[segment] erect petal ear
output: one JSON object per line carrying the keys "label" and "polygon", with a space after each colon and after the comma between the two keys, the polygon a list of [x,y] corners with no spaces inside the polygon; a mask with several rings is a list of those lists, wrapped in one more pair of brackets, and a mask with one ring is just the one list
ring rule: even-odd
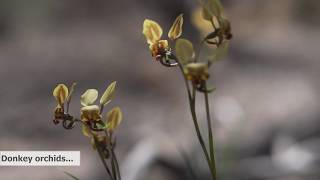
{"label": "erect petal ear", "polygon": [[182,34],[183,18],[183,14],[180,14],[175,20],[170,29],[168,35],[168,37],[172,40],[179,38]]}
{"label": "erect petal ear", "polygon": [[67,86],[63,84],[58,84],[54,90],[53,91],[53,95],[58,102],[58,104],[62,107],[68,96],[69,92]]}
{"label": "erect petal ear", "polygon": [[115,81],[111,83],[107,88],[102,96],[100,100],[100,104],[103,105],[105,105],[109,103],[112,99],[115,93],[116,83],[116,81]]}
{"label": "erect petal ear", "polygon": [[159,40],[161,40],[160,39],[162,35],[163,31],[161,27],[157,22],[147,19],[145,19],[143,25],[143,32],[141,32],[145,35],[148,44],[152,44]]}
{"label": "erect petal ear", "polygon": [[[221,3],[220,0],[208,0],[205,4],[204,2],[204,7],[206,10],[207,16],[207,18],[210,13],[211,15],[212,16],[217,16],[215,17],[220,18],[222,16],[223,12],[223,8]],[[205,16],[204,18],[206,19]]]}

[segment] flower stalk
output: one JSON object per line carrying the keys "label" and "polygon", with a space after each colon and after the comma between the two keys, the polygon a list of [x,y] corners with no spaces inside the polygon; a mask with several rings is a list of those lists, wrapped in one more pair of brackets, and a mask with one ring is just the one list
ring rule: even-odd
{"label": "flower stalk", "polygon": [[184,78],[186,83],[186,87],[188,94],[189,104],[192,117],[198,140],[201,146],[202,150],[204,154],[213,180],[217,180],[216,173],[216,169],[214,152],[213,139],[211,122],[210,115],[209,103],[208,96],[208,92],[205,92],[205,100],[207,117],[209,140],[209,144],[210,154],[209,154],[202,134],[199,126],[195,103],[196,101],[196,88],[192,86],[192,93],[190,93],[190,87],[187,79],[185,75],[182,67],[180,63],[178,63],[180,68],[180,70]]}
{"label": "flower stalk", "polygon": [[80,101],[82,106],[80,110],[81,114],[80,119],[76,118],[69,113],[69,107],[71,99],[71,96],[74,90],[75,82],[70,88],[70,92],[66,85],[62,84],[57,85],[53,92],[53,95],[57,101],[58,104],[54,111],[54,124],[58,124],[62,121],[62,126],[66,129],[73,129],[77,123],[81,125],[83,134],[91,139],[91,144],[94,150],[96,150],[103,165],[108,175],[110,180],[121,180],[121,175],[118,162],[117,157],[115,153],[115,147],[116,141],[113,136],[114,132],[121,122],[122,120],[122,113],[119,107],[112,108],[106,115],[106,121],[103,121],[103,114],[104,106],[109,103],[112,99],[114,95],[116,84],[116,82],[112,82],[107,88],[101,98],[99,105],[93,105],[98,97],[98,91],[95,89],[89,89],[84,93],[82,95]]}
{"label": "flower stalk", "polygon": [[[204,155],[209,168],[212,180],[217,180],[216,163],[211,116],[210,113],[209,93],[213,92],[215,88],[209,88],[207,84],[209,77],[210,77],[209,68],[212,64],[223,57],[226,53],[230,39],[232,38],[230,22],[224,17],[222,5],[219,0],[200,0],[202,16],[202,20],[210,22],[213,30],[202,39],[199,48],[198,53],[194,51],[193,45],[189,40],[181,38],[183,25],[183,15],[181,14],[178,16],[172,25],[168,34],[171,43],[175,44],[174,50],[166,39],[162,39],[162,35],[163,31],[160,25],[154,21],[147,19],[144,21],[143,28],[143,33],[145,36],[150,50],[153,57],[163,65],[167,67],[174,67],[178,66],[183,77],[186,88],[191,115],[195,129],[196,135]],[[204,106],[206,114],[206,118],[208,139],[206,143],[203,133],[200,128],[196,108],[196,97],[197,93],[203,93],[204,97]],[[205,46],[208,48],[214,48],[202,59],[200,58],[202,54],[202,50]],[[163,46],[158,46],[160,41]]]}

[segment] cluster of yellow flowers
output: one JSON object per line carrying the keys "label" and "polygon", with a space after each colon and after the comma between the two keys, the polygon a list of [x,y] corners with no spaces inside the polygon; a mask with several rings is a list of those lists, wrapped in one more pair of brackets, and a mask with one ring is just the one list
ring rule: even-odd
{"label": "cluster of yellow flowers", "polygon": [[168,40],[162,38],[163,31],[160,25],[156,22],[149,19],[146,19],[143,24],[143,33],[145,36],[151,52],[152,56],[163,64],[170,63],[170,60],[175,62],[175,64],[168,64],[172,66],[178,65],[182,66],[186,78],[192,82],[197,87],[201,88],[203,82],[209,78],[209,73],[208,69],[211,64],[218,59],[219,59],[225,54],[228,47],[229,40],[232,38],[230,22],[223,16],[223,10],[220,1],[216,0],[201,0],[201,14],[202,20],[210,22],[212,26],[212,30],[201,42],[201,46],[205,44],[209,46],[215,46],[215,48],[205,61],[199,63],[200,50],[196,56],[192,43],[188,39],[178,38],[182,35],[183,29],[183,15],[181,14],[177,17],[172,25],[168,34],[169,39],[175,44],[174,52],[168,42]]}
{"label": "cluster of yellow flowers", "polygon": [[57,105],[54,111],[54,118],[53,122],[57,124],[62,121],[65,128],[72,128],[75,122],[80,122],[82,125],[82,131],[84,135],[90,137],[93,147],[95,147],[94,138],[105,145],[111,142],[112,134],[114,130],[118,127],[122,120],[122,113],[119,107],[116,107],[110,110],[106,115],[106,119],[104,122],[102,115],[105,104],[106,105],[111,101],[114,95],[116,86],[116,82],[112,82],[107,88],[100,99],[99,105],[94,104],[98,97],[98,91],[95,89],[89,89],[82,94],[80,100],[82,106],[80,110],[81,116],[79,120],[75,118],[69,114],[69,104],[71,100],[71,96],[74,90],[75,83],[69,88],[64,84],[58,84],[53,91],[53,95],[57,101]]}
{"label": "cluster of yellow flowers", "polygon": [[[232,38],[230,22],[223,15],[223,9],[220,0],[199,0],[201,7],[195,12],[199,12],[200,16],[194,16],[199,19],[194,18],[195,24],[202,24],[198,22],[204,22],[210,25],[210,30],[207,32],[202,40],[197,52],[195,52],[193,44],[188,39],[180,38],[182,36],[184,19],[182,13],[177,17],[171,27],[168,36],[171,41],[169,45],[168,39],[162,39],[163,30],[158,23],[149,19],[146,19],[143,24],[143,30],[142,32],[145,36],[152,56],[163,65],[169,67],[178,66],[183,75],[188,95],[188,97],[192,119],[194,124],[198,139],[209,167],[213,180],[217,180],[217,175],[216,171],[212,129],[208,93],[212,92],[215,89],[207,87],[207,81],[209,78],[209,67],[216,61],[221,59],[226,54],[230,39]],[[196,95],[197,91],[203,93],[205,101],[205,108],[207,120],[208,133],[207,146],[203,136],[202,131],[199,127],[196,109]],[[205,47],[207,50],[205,55],[203,51]],[[174,44],[174,46],[170,46],[170,44]]]}
{"label": "cluster of yellow flowers", "polygon": [[[190,110],[200,144],[202,148],[212,175],[212,179],[216,179],[216,173],[214,152],[212,131],[208,93],[212,91],[207,86],[207,81],[210,75],[209,68],[214,62],[220,59],[225,55],[228,48],[229,41],[232,37],[230,23],[223,14],[223,9],[220,0],[199,0],[201,5],[199,9],[201,19],[197,19],[196,22],[204,21],[211,26],[209,31],[201,41],[198,52],[195,52],[193,44],[187,39],[182,38],[184,19],[182,14],[176,17],[168,33],[168,38],[162,38],[163,30],[161,26],[156,22],[147,18],[143,24],[143,31],[152,56],[157,61],[166,66],[171,67],[178,66],[183,74],[190,104]],[[65,84],[58,84],[53,91],[53,95],[57,101],[57,105],[54,110],[54,117],[53,122],[58,125],[61,121],[64,128],[69,129],[73,128],[76,123],[81,123],[82,127],[82,133],[86,136],[90,138],[93,148],[96,149],[111,179],[116,180],[121,180],[120,172],[116,156],[114,152],[115,140],[113,133],[122,121],[122,113],[120,107],[114,107],[103,117],[103,111],[105,106],[110,103],[114,96],[116,86],[116,82],[112,82],[106,89],[100,99],[99,103],[95,104],[98,98],[98,91],[95,89],[87,89],[81,96],[80,101],[81,105],[80,112],[80,118],[78,119],[69,114],[69,107],[72,95],[76,85],[74,82],[69,89]],[[208,149],[205,143],[204,139],[198,124],[196,108],[196,92],[204,93],[208,128]],[[202,50],[204,46],[209,47],[210,50],[208,55],[204,55]],[[108,165],[108,160],[111,166]]]}

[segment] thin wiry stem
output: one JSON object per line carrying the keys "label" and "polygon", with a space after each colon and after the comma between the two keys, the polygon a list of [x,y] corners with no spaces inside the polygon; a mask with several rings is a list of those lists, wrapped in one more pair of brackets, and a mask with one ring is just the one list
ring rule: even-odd
{"label": "thin wiry stem", "polygon": [[112,134],[111,134],[105,130],[105,132],[104,130],[106,136],[109,140],[110,141],[107,145],[107,150],[108,148],[109,153],[111,153],[111,162],[112,174],[115,180],[117,180],[117,176],[118,178],[117,174],[114,160],[114,157],[111,151],[112,151],[112,147],[113,148],[111,144],[112,142],[111,143],[112,139]]}
{"label": "thin wiry stem", "polygon": [[[112,164],[112,173],[110,170],[108,165],[105,160],[105,158],[102,151],[100,146],[98,146],[99,143],[96,136],[93,136],[95,144],[96,144],[97,151],[100,158],[111,180],[121,180],[120,172],[117,160],[114,153],[112,148],[111,147],[110,149],[108,144],[108,148],[111,153],[111,158],[113,158],[114,162],[114,164]],[[74,122],[79,122],[88,128],[92,129],[93,130],[92,128],[82,121],[78,119],[77,120],[75,117]],[[109,137],[109,133],[105,131],[107,137]],[[111,163],[113,163],[112,161]]]}
{"label": "thin wiry stem", "polygon": [[115,180],[117,180],[117,176],[118,178],[115,165],[114,157],[115,156],[111,155],[111,163],[112,173]]}
{"label": "thin wiry stem", "polygon": [[209,100],[208,95],[206,81],[204,85],[205,90],[204,94],[205,100],[206,114],[207,118],[208,134],[209,145],[210,153],[210,157],[212,166],[212,170],[216,176],[215,158],[214,151],[214,144],[213,139],[212,126],[210,112],[209,104]]}
{"label": "thin wiry stem", "polygon": [[104,104],[100,104],[100,108],[99,112],[100,116],[103,112],[104,108]]}
{"label": "thin wiry stem", "polygon": [[[189,102],[192,118],[196,132],[198,140],[200,144],[204,154],[209,167],[212,179],[213,180],[217,180],[216,175],[215,165],[215,161],[213,160],[212,162],[211,158],[214,158],[213,147],[213,141],[211,127],[211,119],[210,122],[210,131],[209,133],[211,138],[209,138],[210,154],[210,156],[208,151],[204,140],[200,130],[197,117],[195,104],[196,98],[196,89],[193,85],[192,88],[192,92],[191,90],[189,82],[184,73],[184,69],[183,66],[174,54],[170,53],[168,57],[169,59],[174,60],[175,60],[180,70],[183,76],[188,95]],[[206,106],[207,112],[209,112],[209,106]],[[164,65],[162,61],[161,63]],[[204,88],[207,90],[206,87]],[[207,91],[205,92],[208,93]],[[210,115],[209,118],[210,120]]]}
{"label": "thin wiry stem", "polygon": [[191,93],[190,87],[187,79],[185,75],[184,76],[184,71],[183,66],[178,60],[176,56],[173,54],[171,54],[171,57],[176,61],[179,68],[183,76],[186,88],[187,88],[188,98],[190,102],[192,98]]}
{"label": "thin wiry stem", "polygon": [[193,86],[193,97],[191,102],[189,102],[190,106],[191,113],[197,135],[198,139],[203,151],[211,173],[213,180],[216,180],[215,174],[213,170],[211,160],[207,149],[201,133],[196,113],[195,104],[195,89]]}
{"label": "thin wiry stem", "polygon": [[215,172],[212,167],[214,165],[212,165],[210,157],[204,141],[201,133],[197,118],[195,106],[196,94],[196,92],[194,86],[192,89],[192,93],[188,82],[188,81],[184,73],[183,67],[182,65],[176,57],[172,54],[172,56],[171,56],[178,64],[178,66],[184,78],[185,83],[187,90],[190,108],[191,113],[198,140],[200,144],[203,151],[211,173],[213,180],[216,180],[216,177]]}
{"label": "thin wiry stem", "polygon": [[121,180],[121,175],[119,165],[117,158],[117,155],[116,157],[113,147],[111,150],[112,155],[114,158],[115,165],[116,167],[116,171],[118,175],[119,180]]}
{"label": "thin wiry stem", "polygon": [[116,180],[121,180],[121,175],[118,161],[116,155],[114,151],[114,146],[112,142],[112,132],[108,133],[110,132],[104,131],[106,135],[110,140],[110,144],[107,145],[107,147],[109,151],[111,154],[111,159],[112,169],[114,172],[113,171]]}
{"label": "thin wiry stem", "polygon": [[111,179],[111,180],[115,180],[113,177],[111,172],[106,162],[105,161],[105,157],[104,159],[103,152],[101,150],[100,146],[98,146],[98,141],[96,137],[94,135],[94,140],[96,145],[99,156],[108,174]]}

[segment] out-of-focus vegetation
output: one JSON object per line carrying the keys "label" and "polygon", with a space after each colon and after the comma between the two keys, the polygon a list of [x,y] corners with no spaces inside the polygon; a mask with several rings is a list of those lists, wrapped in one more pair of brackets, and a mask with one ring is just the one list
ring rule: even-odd
{"label": "out-of-focus vegetation", "polygon": [[[126,121],[118,130],[117,137],[122,140],[117,145],[123,179],[187,179],[186,168],[174,142],[181,142],[181,147],[192,160],[192,165],[199,177],[207,177],[205,168],[199,165],[203,159],[192,132],[194,131],[187,109],[185,97],[185,89],[176,85],[181,82],[181,76],[174,71],[156,66],[150,58],[141,30],[142,23],[145,18],[155,19],[167,33],[174,18],[181,12],[185,12],[185,37],[196,37],[191,41],[196,42],[200,34],[198,30],[191,22],[192,12],[197,6],[194,0],[181,1],[175,0],[119,0],[115,1],[95,0],[32,0],[28,1],[4,0],[0,2],[0,87],[0,148],[7,150],[82,150],[81,154],[93,154],[81,134],[67,132],[52,127],[48,120],[55,105],[49,97],[54,84],[61,82],[71,83],[75,81],[82,85],[75,94],[78,98],[84,87],[96,87],[100,91],[104,90],[103,82],[107,79],[117,80],[119,84],[117,96],[121,97],[112,102],[122,107]],[[246,0],[224,0],[226,13],[232,24],[234,37],[226,60],[218,63],[212,67],[212,83],[218,87],[210,105],[215,115],[214,131],[218,156],[217,160],[221,165],[218,170],[222,179],[255,179],[290,180],[319,179],[319,131],[320,86],[319,79],[320,66],[318,57],[319,31],[319,12],[320,2],[315,0],[270,0],[266,1]],[[65,178],[64,174],[51,168],[1,168],[0,175],[6,179],[60,179]],[[81,167],[67,169],[83,179],[102,179],[105,173],[98,162],[98,156],[81,157]],[[199,117],[201,126],[205,126],[205,113],[201,111]],[[70,108],[70,112],[79,113],[80,105]]]}

